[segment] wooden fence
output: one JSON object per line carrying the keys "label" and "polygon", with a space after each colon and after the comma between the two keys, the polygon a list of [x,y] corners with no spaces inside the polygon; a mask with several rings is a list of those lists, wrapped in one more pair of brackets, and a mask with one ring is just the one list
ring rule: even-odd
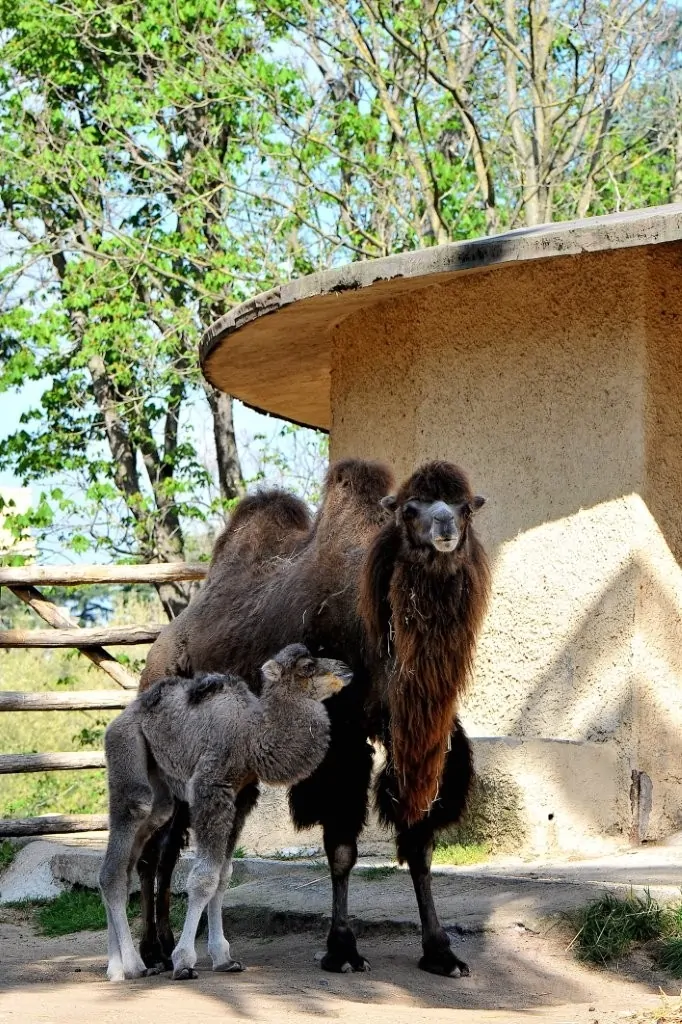
{"label": "wooden fence", "polygon": [[[0,568],[0,587],[5,586],[36,613],[52,629],[0,630],[0,648],[74,648],[105,672],[120,689],[111,691],[33,692],[0,690],[0,712],[96,710],[123,709],[134,699],[139,681],[106,649],[105,645],[136,645],[154,642],[162,627],[161,623],[145,626],[116,626],[86,629],[41,593],[37,586],[57,586],[80,587],[93,584],[156,584],[164,582],[195,581],[205,578],[208,567],[206,563],[160,563],[134,566],[73,566]],[[104,767],[103,751],[0,755],[0,775]],[[107,828],[107,815],[48,815],[27,819],[0,819],[0,838],[102,830]]]}

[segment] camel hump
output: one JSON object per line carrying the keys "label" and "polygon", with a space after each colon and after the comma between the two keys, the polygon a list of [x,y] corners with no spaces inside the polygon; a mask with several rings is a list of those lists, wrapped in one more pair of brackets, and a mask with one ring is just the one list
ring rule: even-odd
{"label": "camel hump", "polygon": [[345,491],[349,494],[359,498],[377,502],[383,497],[390,493],[395,483],[393,475],[389,467],[381,462],[349,458],[334,462],[330,466],[326,475],[324,488],[325,496],[331,492],[338,491]]}
{"label": "camel hump", "polygon": [[227,527],[215,542],[211,562],[211,571],[218,563],[235,558],[253,562],[291,555],[308,535],[312,524],[310,513],[305,503],[294,495],[279,489],[258,491],[243,498],[236,506]]}
{"label": "camel hump", "polygon": [[394,478],[389,468],[382,463],[353,459],[346,459],[334,463],[330,466],[325,479],[322,502],[316,519],[315,530],[318,543],[325,545],[332,542],[337,548],[343,548],[366,545],[386,520],[386,513],[380,504],[381,500],[394,489]]}
{"label": "camel hump", "polygon": [[422,464],[401,486],[397,495],[397,501],[399,505],[411,497],[426,501],[441,500],[452,504],[456,504],[473,499],[473,495],[468,478],[462,469],[452,463],[440,460]]}

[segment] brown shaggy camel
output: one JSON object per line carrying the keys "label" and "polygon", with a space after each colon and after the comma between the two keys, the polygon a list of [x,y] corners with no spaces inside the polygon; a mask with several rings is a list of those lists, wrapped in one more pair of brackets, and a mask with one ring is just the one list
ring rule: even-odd
{"label": "brown shaggy camel", "polygon": [[[354,670],[354,683],[328,702],[331,724],[331,746],[319,770],[289,791],[293,820],[300,829],[321,823],[333,884],[332,921],[322,966],[330,971],[366,970],[370,965],[359,952],[347,916],[348,876],[357,858],[357,838],[365,821],[373,753],[368,740],[382,742],[387,761],[377,781],[375,800],[382,821],[395,827],[398,857],[409,866],[422,919],[422,969],[454,977],[469,971],[455,955],[433,905],[430,871],[435,832],[460,819],[472,778],[471,747],[457,717],[458,704],[470,677],[473,654],[489,595],[489,562],[470,522],[485,500],[474,495],[464,473],[449,462],[432,462],[418,469],[395,493],[391,471],[379,464],[349,459],[329,467],[320,511],[309,529],[303,504],[283,492],[267,492],[243,499],[216,547],[206,584],[187,609],[164,629],[150,651],[141,687],[167,675],[191,676],[200,671],[233,670],[257,691],[259,666],[286,643],[303,642],[314,654],[343,660]],[[150,965],[171,952],[173,939],[168,923],[168,888],[186,818],[180,811],[170,832],[151,841],[140,864],[145,930],[140,953]],[[155,873],[159,872],[155,923],[152,902]],[[244,797],[252,807],[256,793]]]}

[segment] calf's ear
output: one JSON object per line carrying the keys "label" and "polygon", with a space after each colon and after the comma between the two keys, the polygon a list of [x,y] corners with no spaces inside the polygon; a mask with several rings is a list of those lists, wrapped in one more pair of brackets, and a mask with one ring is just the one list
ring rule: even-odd
{"label": "calf's ear", "polygon": [[264,680],[271,683],[279,681],[282,676],[282,667],[276,660],[269,660],[262,666],[261,670]]}
{"label": "calf's ear", "polygon": [[473,497],[469,503],[470,508],[473,514],[474,513],[478,512],[483,506],[486,502],[486,498],[482,496],[478,495]]}
{"label": "calf's ear", "polygon": [[392,495],[389,495],[382,498],[379,503],[382,507],[388,511],[395,511],[397,505],[397,501],[396,497]]}

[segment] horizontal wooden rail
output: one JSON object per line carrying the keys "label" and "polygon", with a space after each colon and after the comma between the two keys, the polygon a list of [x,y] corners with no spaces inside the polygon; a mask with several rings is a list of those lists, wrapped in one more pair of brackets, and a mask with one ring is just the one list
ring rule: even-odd
{"label": "horizontal wooden rail", "polygon": [[206,577],[208,570],[208,563],[196,563],[175,562],[132,565],[80,565],[4,567],[0,569],[0,586],[21,586],[34,585],[75,586],[91,584],[112,584],[155,583],[200,580]]}
{"label": "horizontal wooden rail", "polygon": [[114,645],[134,645],[151,643],[156,639],[163,628],[163,624],[153,624],[145,626],[131,626],[57,629],[47,630],[0,630],[0,648],[56,648],[69,647],[84,648],[89,646]]}
{"label": "horizontal wooden rail", "polygon": [[108,815],[97,814],[68,816],[55,814],[25,819],[0,819],[0,839],[16,837],[50,835],[94,831],[106,831],[108,827]]}
{"label": "horizontal wooden rail", "polygon": [[[53,602],[46,599],[39,590],[32,586],[22,587],[10,587],[12,593],[30,607],[36,614],[50,625],[57,628],[80,628],[78,621],[56,606]],[[137,679],[122,666],[113,655],[100,646],[82,649],[81,654],[96,665],[120,686],[125,689],[132,690],[137,689],[138,683]]]}
{"label": "horizontal wooden rail", "polygon": [[76,752],[33,754],[0,754],[0,775],[7,774],[20,774],[47,771],[75,770],[105,767],[105,756],[103,752],[97,751],[90,752]]}
{"label": "horizontal wooden rail", "polygon": [[95,691],[41,692],[9,691],[0,691],[0,712],[33,711],[90,710],[123,709],[135,699],[136,694],[132,692],[93,690]]}

